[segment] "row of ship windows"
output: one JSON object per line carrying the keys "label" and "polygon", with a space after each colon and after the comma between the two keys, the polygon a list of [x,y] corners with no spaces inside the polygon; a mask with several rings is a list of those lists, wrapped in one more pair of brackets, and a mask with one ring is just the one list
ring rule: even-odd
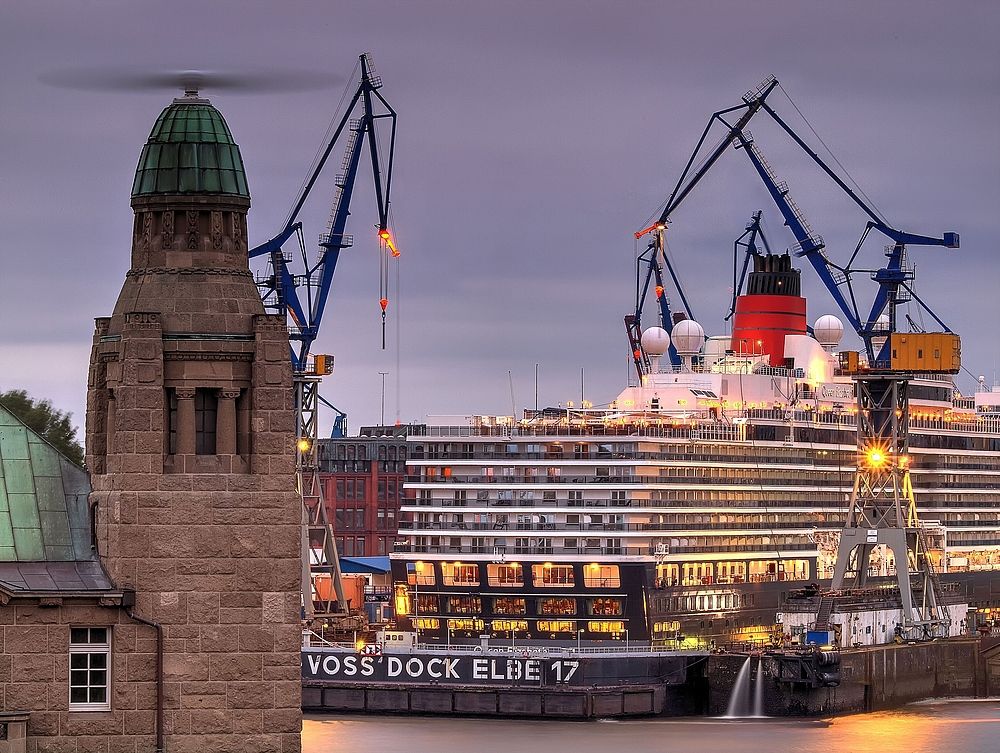
{"label": "row of ship windows", "polygon": [[752,608],[755,604],[755,595],[751,593],[718,593],[665,597],[652,597],[650,606],[655,613],[714,612]]}
{"label": "row of ship windows", "polygon": [[[655,483],[662,484],[678,482],[729,485],[763,485],[796,486],[837,483],[845,488],[850,485],[853,474],[853,466],[844,466],[827,470],[813,469],[806,474],[798,469],[738,468],[717,468],[698,465],[693,467],[640,468],[638,474],[634,467],[595,468],[593,472],[585,468],[566,469],[561,467],[538,468],[502,468],[503,473],[495,474],[493,468],[483,468],[481,475],[456,474],[451,467],[426,467],[419,469],[419,475],[409,477],[409,481],[417,483],[436,483],[439,479],[460,483],[489,483],[497,481],[512,484],[527,484],[559,482],[592,483]],[[920,486],[947,486],[961,488],[975,488],[995,484],[998,479],[997,473],[954,473],[930,471],[916,475]]]}
{"label": "row of ship windows", "polygon": [[[752,536],[692,536],[669,538],[653,538],[648,542],[651,547],[661,544],[668,549],[664,552],[681,551],[688,547],[702,547],[716,549],[754,550],[784,547],[801,549],[807,542],[804,534],[777,534]],[[505,552],[508,547],[508,537],[470,537],[467,542],[461,537],[415,536],[410,538],[416,550],[437,552],[445,548],[451,548],[455,551],[469,550],[476,552],[486,552],[491,546]],[[623,547],[623,539],[615,537],[611,538],[593,537],[582,538],[574,537],[550,538],[516,537],[510,540],[515,550],[554,548],[570,549],[603,547],[614,548]]]}
{"label": "row of ship windows", "polygon": [[811,576],[811,565],[809,559],[787,559],[785,560],[761,560],[706,562],[666,563],[657,566],[654,587],[663,588],[682,586],[726,584],[733,584],[749,582],[774,582],[790,580],[809,580]]}
{"label": "row of ship windows", "polygon": [[[430,490],[420,490],[415,503],[422,506],[463,506],[475,504],[493,506],[616,507],[657,507],[690,503],[723,502],[728,506],[744,507],[789,506],[807,507],[828,506],[844,506],[848,492],[782,490],[780,493],[755,491],[731,490],[679,489],[675,490],[652,490],[649,499],[638,498],[626,491],[612,491],[610,496],[587,496],[581,491],[571,491],[566,493],[525,491],[502,491],[479,490],[475,492],[459,490],[448,496],[433,496]],[[936,491],[932,492],[922,491],[918,483],[917,497],[918,507],[949,506],[967,506],[977,503],[966,493]]]}
{"label": "row of ship windows", "polygon": [[[559,634],[574,635],[580,632],[619,635],[626,631],[625,621],[614,621],[594,620],[579,622],[575,620],[537,620],[535,632],[541,634],[549,634],[554,637]],[[482,633],[487,623],[481,618],[460,618],[458,619],[448,619],[444,622],[449,632],[465,632],[471,634]],[[524,633],[529,632],[529,620],[521,620],[499,619],[490,621],[490,627],[493,632]],[[417,631],[439,631],[442,626],[442,619],[435,617],[422,617],[412,620]]]}
{"label": "row of ship windows", "polygon": [[[576,566],[548,563],[531,565],[532,584],[537,587],[572,587],[577,581]],[[440,583],[445,586],[480,586],[480,563],[440,562]],[[489,563],[486,567],[488,585],[503,587],[524,586],[524,567],[519,563]],[[583,575],[582,580],[584,587],[620,588],[620,574],[618,565],[591,564],[582,565]],[[418,561],[407,563],[407,580],[410,585],[419,586],[434,585],[439,581],[434,562]]]}
{"label": "row of ship windows", "polygon": [[[546,597],[531,600],[535,616],[575,616],[579,614],[604,617],[621,616],[624,610],[624,599],[616,597],[599,597],[582,599],[582,608],[575,597]],[[456,615],[480,615],[483,611],[483,598],[479,596],[444,596],[444,610],[442,610],[442,597],[436,594],[416,593],[414,614],[423,616],[436,615],[444,613]],[[528,614],[527,609],[529,600],[523,597],[493,597],[492,602],[492,614],[508,616],[523,616]]]}
{"label": "row of ship windows", "polygon": [[641,519],[635,516],[618,513],[568,513],[564,514],[542,513],[509,514],[505,513],[424,513],[409,514],[409,519],[403,522],[402,528],[423,529],[480,530],[484,529],[507,530],[512,528],[520,530],[553,530],[566,528],[604,528],[624,530],[645,530],[666,527],[684,528],[710,526],[727,528],[773,526],[843,526],[844,513],[750,513],[740,514],[692,513],[650,514]]}
{"label": "row of ship windows", "polygon": [[[410,448],[410,459],[567,459],[684,460],[696,455],[702,462],[739,460],[745,462],[776,463],[823,463],[834,460],[836,455],[842,456],[847,463],[853,462],[855,449],[815,449],[803,447],[750,447],[717,443],[653,443],[646,440],[626,443],[556,443],[542,444],[520,443],[463,443],[417,444]],[[914,432],[911,436],[911,447],[916,448],[997,451],[998,439],[960,435],[922,434]],[[853,429],[847,427],[841,431],[808,427],[796,427],[795,436],[796,441],[836,445],[854,445]],[[936,462],[964,467],[997,467],[997,461],[991,458],[978,459],[956,454],[935,454]],[[787,436],[778,436],[777,427],[759,426],[757,430],[766,435],[753,437],[760,440],[783,441]]]}

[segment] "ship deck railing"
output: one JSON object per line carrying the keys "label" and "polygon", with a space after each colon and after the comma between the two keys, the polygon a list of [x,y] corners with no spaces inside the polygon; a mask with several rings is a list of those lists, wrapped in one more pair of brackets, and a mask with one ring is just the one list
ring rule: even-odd
{"label": "ship deck railing", "polygon": [[396,542],[394,546],[394,553],[449,554],[534,555],[579,555],[583,556],[600,555],[627,556],[649,556],[692,553],[756,553],[817,552],[816,544],[808,542],[795,542],[748,544],[704,545],[688,545],[670,546],[666,552],[654,545],[646,546],[590,546],[568,547],[557,546],[547,547],[484,546],[474,545],[433,545],[402,543]]}
{"label": "ship deck railing", "polygon": [[[579,411],[560,419],[548,418],[535,419],[546,423],[520,423],[496,426],[482,425],[429,426],[423,435],[410,437],[410,442],[421,442],[427,437],[478,437],[504,439],[540,437],[554,438],[588,436],[618,436],[687,439],[691,440],[720,438],[738,441],[746,435],[746,422],[751,421],[779,422],[785,424],[835,426],[849,429],[857,427],[857,415],[854,409],[822,410],[789,410],[782,408],[723,408],[672,414],[668,412],[602,411],[591,412]],[[910,429],[980,433],[1000,433],[1000,415],[959,415],[944,417],[920,417],[910,415]],[[845,406],[855,402],[852,398],[844,402]]]}
{"label": "ship deck railing", "polygon": [[[674,647],[641,643],[630,643],[626,646],[623,640],[612,646],[590,646],[582,645],[544,646],[536,644],[492,643],[487,645],[458,643],[445,644],[437,643],[418,643],[412,646],[382,646],[381,651],[385,654],[434,653],[484,656],[507,655],[521,657],[608,656],[638,656],[661,655],[667,656],[684,655],[697,656],[709,654],[709,643],[699,640],[696,646],[685,645],[692,640],[688,639],[683,647]],[[303,648],[322,651],[358,653],[357,643],[349,642],[336,642],[323,640],[314,633],[309,639],[309,645],[303,644]],[[318,645],[311,642],[317,639],[321,641]]]}
{"label": "ship deck railing", "polygon": [[[464,531],[509,533],[554,531],[559,532],[599,533],[630,532],[687,531],[706,525],[719,529],[750,530],[800,529],[813,530],[820,524],[823,529],[838,530],[843,528],[845,519],[842,514],[838,519],[822,521],[815,519],[799,521],[730,522],[715,520],[697,520],[673,523],[660,522],[638,523],[556,523],[511,524],[499,523],[399,521],[398,530],[418,533],[426,531],[439,532],[444,531],[459,535]],[[959,522],[955,525],[1000,525],[1000,520]]]}

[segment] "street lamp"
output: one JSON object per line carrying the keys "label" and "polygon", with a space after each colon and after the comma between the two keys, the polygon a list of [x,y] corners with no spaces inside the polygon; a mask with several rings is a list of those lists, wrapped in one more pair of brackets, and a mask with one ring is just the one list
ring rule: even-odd
{"label": "street lamp", "polygon": [[577,648],[579,654],[581,650],[581,639],[584,632],[583,627],[577,631]]}

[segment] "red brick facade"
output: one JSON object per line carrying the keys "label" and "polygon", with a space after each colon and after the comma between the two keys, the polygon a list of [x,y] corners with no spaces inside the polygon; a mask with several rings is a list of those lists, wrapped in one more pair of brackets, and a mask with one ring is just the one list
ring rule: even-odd
{"label": "red brick facade", "polygon": [[399,510],[403,496],[407,452],[405,436],[364,436],[321,440],[318,450],[324,494],[329,519],[335,531],[339,555],[348,557],[369,556],[386,556],[391,553],[398,529]]}

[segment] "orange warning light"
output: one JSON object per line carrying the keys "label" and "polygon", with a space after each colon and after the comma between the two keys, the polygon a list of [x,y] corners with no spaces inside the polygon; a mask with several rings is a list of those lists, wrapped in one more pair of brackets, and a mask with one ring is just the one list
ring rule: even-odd
{"label": "orange warning light", "polygon": [[655,288],[656,297],[659,298],[663,297],[664,290],[663,286],[658,284]]}
{"label": "orange warning light", "polygon": [[400,254],[395,245],[390,232],[385,228],[379,229],[378,235],[381,240],[389,249],[394,257],[398,257]]}
{"label": "orange warning light", "polygon": [[387,310],[388,300],[385,298],[381,298],[380,301],[380,306],[383,313]]}
{"label": "orange warning light", "polygon": [[633,354],[635,359],[640,359],[642,355],[642,354],[641,350],[637,349],[633,352]]}

